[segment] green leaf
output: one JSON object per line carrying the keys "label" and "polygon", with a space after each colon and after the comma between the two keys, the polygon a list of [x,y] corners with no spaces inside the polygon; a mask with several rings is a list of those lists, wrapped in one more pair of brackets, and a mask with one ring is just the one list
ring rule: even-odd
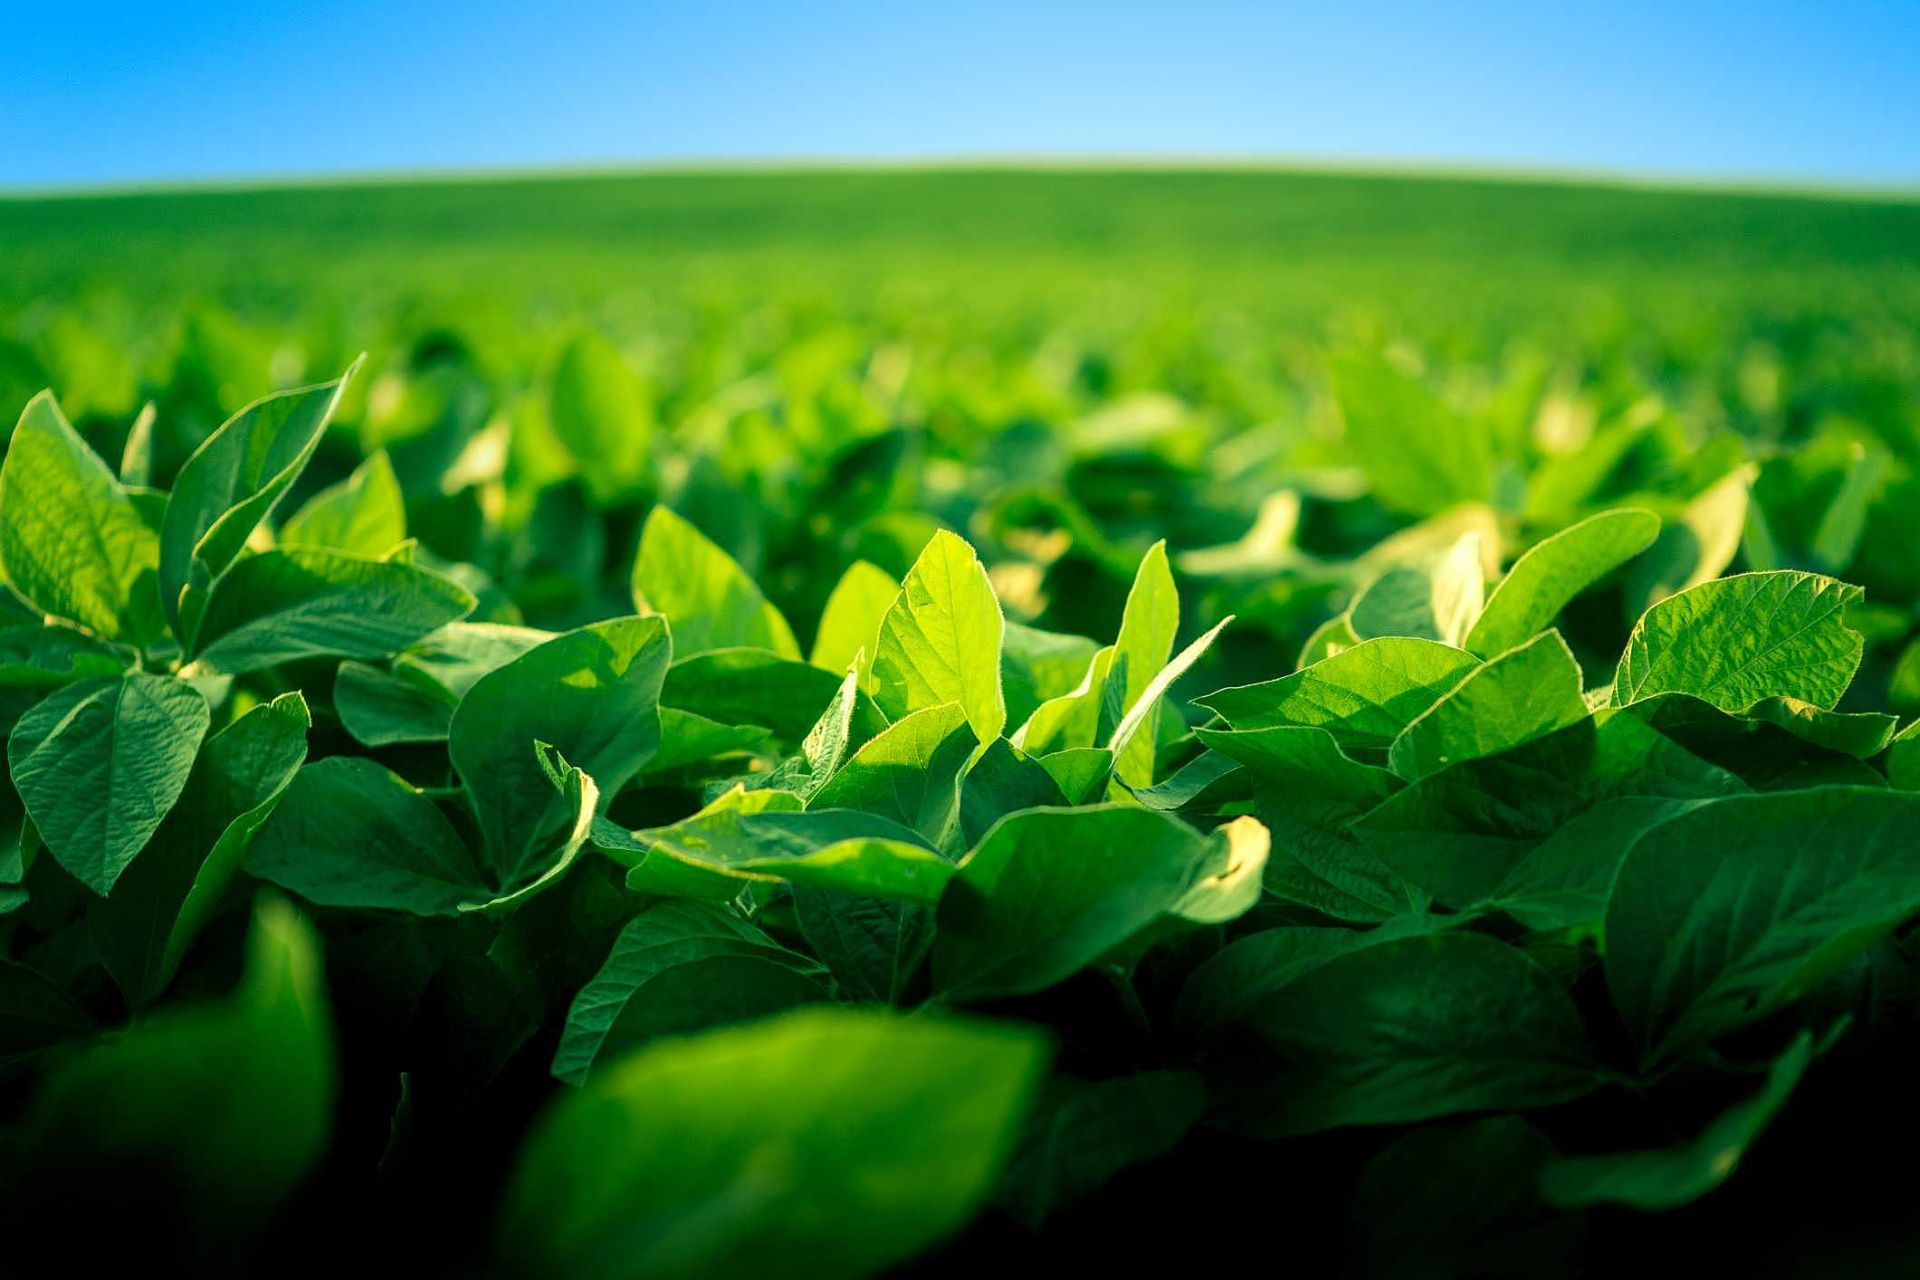
{"label": "green leaf", "polygon": [[1167,666],[1180,621],[1180,600],[1168,562],[1165,541],[1156,541],[1143,557],[1129,591],[1115,645],[1115,661],[1125,658],[1127,672],[1122,705],[1130,713],[1142,703],[1147,703],[1125,749],[1116,749],[1115,774],[1125,786],[1146,786],[1152,784],[1159,698],[1144,698],[1157,673]]}
{"label": "green leaf", "polygon": [[1210,693],[1195,701],[1221,715],[1237,730],[1282,725],[1318,726],[1330,731],[1344,747],[1384,747],[1479,663],[1470,653],[1450,646],[1416,638],[1383,638],[1364,642],[1284,678]]}
{"label": "green leaf", "polygon": [[1228,865],[1226,840],[1202,835],[1173,817],[1140,808],[1106,807],[1064,810],[1033,810],[1013,815],[997,825],[958,870],[940,900],[933,966],[936,987],[950,1000],[974,1000],[1039,991],[1071,976],[1156,922],[1205,876],[1216,874]]}
{"label": "green leaf", "polygon": [[1255,1013],[1264,999],[1338,957],[1356,951],[1449,927],[1445,916],[1404,915],[1377,928],[1361,929],[1308,926],[1290,926],[1264,930],[1236,939],[1200,964],[1187,979],[1176,1006],[1176,1021],[1184,1032],[1202,1041],[1214,1040]]}
{"label": "green leaf", "polygon": [[575,463],[595,497],[604,503],[642,484],[649,474],[654,416],[648,387],[612,345],[595,333],[581,333],[564,350],[552,386],[550,416],[553,433]]}
{"label": "green leaf", "polygon": [[659,745],[658,703],[671,649],[666,624],[656,616],[612,619],[568,632],[529,651],[475,681],[453,714],[449,738],[450,757],[473,805],[485,843],[486,860],[498,888],[510,892],[544,871],[573,815],[537,759],[535,743],[549,744],[596,781],[602,794],[611,797],[648,761]]}
{"label": "green leaf", "polygon": [[1202,1078],[1193,1072],[1162,1069],[1093,1082],[1060,1075],[1047,1083],[1001,1181],[997,1201],[1029,1229],[1037,1229],[1057,1212],[1090,1198],[1120,1171],[1171,1151],[1199,1120],[1207,1100]]}
{"label": "green leaf", "polygon": [[1541,1170],[1540,1192],[1551,1203],[1572,1208],[1613,1202],[1648,1211],[1676,1209],[1705,1195],[1730,1178],[1746,1153],[1790,1098],[1815,1054],[1812,1033],[1804,1030],[1773,1063],[1760,1090],[1718,1114],[1694,1139],[1662,1148],[1553,1160]]}
{"label": "green leaf", "polygon": [[812,664],[833,672],[843,672],[854,666],[863,650],[870,655],[874,650],[881,622],[901,590],[890,574],[865,560],[857,560],[846,569],[826,600],[809,659]]}
{"label": "green leaf", "polygon": [[114,677],[129,671],[131,656],[68,626],[49,625],[0,628],[0,725],[9,729],[19,718],[50,691],[90,677]]}
{"label": "green leaf", "polygon": [[960,776],[977,746],[960,704],[951,703],[910,713],[864,744],[809,799],[809,808],[858,810],[889,818],[939,846],[956,820]]}
{"label": "green leaf", "polygon": [[1625,796],[1649,796],[1683,800],[1720,798],[1747,790],[1741,779],[1702,760],[1630,715],[1615,711],[1590,718],[1498,755],[1465,762],[1427,777],[1394,794],[1353,824],[1352,831],[1387,865],[1445,905],[1459,910],[1491,897],[1515,866],[1572,820],[1602,802]]}
{"label": "green leaf", "polygon": [[417,916],[448,916],[493,896],[466,844],[431,799],[379,764],[364,758],[332,757],[302,767],[252,841],[245,863],[248,872],[322,906],[398,911]]}
{"label": "green leaf", "polygon": [[0,568],[11,587],[37,611],[74,622],[107,639],[143,644],[160,631],[155,573],[159,557],[158,542],[124,487],[70,426],[49,391],[30,400],[15,429],[0,469]]}
{"label": "green leaf", "polygon": [[160,531],[159,585],[166,616],[185,648],[196,643],[203,594],[240,554],[255,529],[264,521],[308,463],[360,361],[356,360],[339,379],[267,396],[243,408],[206,438],[182,467],[174,483]]}
{"label": "green leaf", "polygon": [[[838,697],[843,677],[817,667],[777,656],[766,650],[736,648],[712,651],[675,662],[667,674],[660,698],[665,706],[689,711],[720,724],[764,726],[785,743],[799,744],[817,724],[820,713]],[[867,693],[857,693],[849,733],[852,741],[865,741],[886,726],[887,720]]]}
{"label": "green leaf", "polygon": [[1260,1138],[1309,1133],[1350,1125],[1405,1124],[1463,1112],[1547,1107],[1587,1093],[1601,1082],[1589,1059],[1584,1026],[1572,1001],[1553,979],[1518,950],[1482,934],[1444,933],[1392,941],[1335,957],[1259,1001],[1244,1019],[1271,1061],[1235,1063],[1225,1081],[1222,1121]]}
{"label": "green leaf", "polygon": [[820,1009],[653,1046],[606,1068],[579,1092],[560,1097],[535,1124],[505,1192],[497,1239],[504,1254],[530,1271],[590,1278],[637,1275],[803,1277],[869,1275],[915,1254],[961,1227],[984,1201],[1015,1139],[1045,1055],[1035,1033],[1011,1026]]}
{"label": "green leaf", "polygon": [[1105,793],[1111,774],[1113,762],[1112,753],[1104,748],[1069,748],[1040,757],[1039,762],[1053,780],[1069,804],[1078,805],[1092,803]]}
{"label": "green leaf", "polygon": [[1588,927],[1599,930],[1621,861],[1641,834],[1709,801],[1652,796],[1621,796],[1598,804],[1573,817],[1520,858],[1482,905],[1507,912],[1529,929],[1544,931]]}
{"label": "green leaf", "polygon": [[220,1003],[169,1011],[136,1025],[122,1037],[72,1058],[47,1074],[20,1129],[23,1158],[33,1177],[14,1189],[15,1209],[64,1221],[118,1221],[129,1204],[168,1206],[166,1220],[198,1253],[192,1270],[212,1274],[241,1268],[253,1242],[323,1154],[330,1138],[336,1077],[331,1023],[316,936],[286,903],[267,899],[255,910],[245,981],[232,997]]}
{"label": "green leaf", "polygon": [[979,740],[988,743],[1000,735],[1007,717],[999,676],[1004,618],[983,566],[971,547],[958,536],[943,530],[933,536],[903,581],[902,590],[881,623],[871,674],[871,691],[880,708],[893,720],[923,708],[958,701]]}
{"label": "green leaf", "polygon": [[381,747],[404,743],[445,742],[457,701],[429,679],[399,670],[391,671],[358,662],[344,662],[338,669],[333,690],[334,708],[346,730],[365,747]]}
{"label": "green leaf", "polygon": [[931,945],[933,912],[925,905],[794,885],[791,891],[797,925],[810,950],[829,968],[842,999],[884,1004],[899,1002]]}
{"label": "green leaf", "polygon": [[1514,648],[1548,627],[1570,601],[1652,544],[1661,530],[1658,515],[1640,508],[1624,508],[1601,512],[1542,540],[1520,557],[1498,584],[1466,638],[1465,647],[1484,658]]}
{"label": "green leaf", "polygon": [[463,621],[450,623],[393,658],[394,671],[415,677],[444,692],[450,701],[457,702],[480,678],[555,637],[555,632],[502,624]]}
{"label": "green leaf", "polygon": [[318,548],[270,550],[243,558],[216,580],[208,593],[191,653],[191,671],[208,674],[239,674],[293,661],[319,657],[371,658],[392,654],[473,610],[475,597],[453,580],[403,562],[365,559]]}
{"label": "green leaf", "polygon": [[1901,731],[1889,745],[1886,761],[1886,769],[1891,785],[1902,790],[1912,792],[1920,791],[1920,719]]}
{"label": "green leaf", "polygon": [[509,916],[531,899],[555,886],[565,875],[582,849],[586,848],[600,805],[600,792],[596,781],[569,762],[549,744],[535,743],[536,760],[557,793],[565,820],[558,846],[545,855],[544,865],[537,863],[497,894],[489,894],[482,900],[462,904],[459,909],[497,917]]}
{"label": "green leaf", "polygon": [[1069,693],[1080,684],[1100,646],[1084,636],[1052,632],[1007,621],[1002,652],[1002,684],[1009,711],[1009,724],[1025,724],[1042,703]]}
{"label": "green leaf", "polygon": [[765,649],[797,662],[800,652],[786,621],[734,559],[683,518],[664,506],[655,506],[644,525],[632,580],[633,595],[638,611],[666,616],[672,627],[675,654],[681,658],[716,649],[741,647]]}
{"label": "green leaf", "polygon": [[243,859],[252,838],[305,760],[310,716],[301,694],[292,693],[255,707],[205,740],[179,799],[144,850],[120,878],[107,899],[89,904],[88,921],[96,950],[129,1001],[137,1005],[157,997],[170,981],[189,947],[218,908]]}
{"label": "green leaf", "polygon": [[1774,697],[1757,702],[1745,710],[1746,719],[1778,726],[1808,744],[1863,760],[1873,758],[1886,748],[1898,727],[1898,719],[1890,714],[1871,712],[1843,713],[1827,709],[1790,697]]}
{"label": "green leaf", "polygon": [[1755,790],[1787,790],[1822,784],[1879,785],[1880,775],[1853,756],[1853,748],[1869,745],[1885,726],[1877,717],[1829,712],[1805,704],[1769,699],[1750,707],[1747,715],[1735,715],[1689,694],[1665,693],[1632,704],[1624,713],[1646,723],[1696,756],[1736,775]]}
{"label": "green leaf", "polygon": [[1920,796],[1868,788],[1838,788],[1737,796],[1697,808],[1642,835],[1622,863],[1606,916],[1608,984],[1616,1005],[1650,1063],[1657,1063],[1766,1016],[1797,999],[1822,978],[1920,911],[1920,850],[1911,837],[1920,816]]}
{"label": "green leaf", "polygon": [[1116,679],[1117,652],[1112,645],[1097,649],[1086,661],[1078,681],[1066,691],[1040,702],[1009,738],[1013,745],[1038,758],[1096,747],[1101,735],[1103,714],[1110,702],[1116,710],[1109,723],[1117,726],[1118,715],[1123,713],[1125,669],[1120,670]]}
{"label": "green leaf", "polygon": [[1391,744],[1388,759],[1395,773],[1414,782],[1459,762],[1492,755],[1533,740],[1586,717],[1579,665],[1558,631],[1549,631],[1473,670],[1400,733]]}
{"label": "green leaf", "polygon": [[1345,423],[1348,442],[1367,476],[1374,499],[1390,510],[1414,516],[1431,516],[1458,503],[1488,499],[1493,491],[1493,454],[1490,432],[1483,418],[1459,416],[1423,385],[1393,367],[1377,354],[1346,356],[1332,361],[1333,391]]}
{"label": "green leaf", "polygon": [[384,557],[407,538],[405,508],[400,484],[384,449],[372,453],[348,478],[308,499],[282,526],[277,539],[281,546],[319,547],[371,558]]}
{"label": "green leaf", "polygon": [[819,888],[843,890],[926,904],[936,901],[954,866],[925,845],[917,833],[888,818],[851,809],[799,809],[800,799],[791,793],[735,787],[694,815],[668,826],[628,833],[606,821],[596,824],[591,840],[605,853],[633,869],[628,886],[639,891],[724,901],[735,897],[750,879],[782,878]]}
{"label": "green leaf", "polygon": [[153,455],[153,430],[157,415],[157,406],[149,400],[140,409],[130,424],[123,447],[119,473],[120,482],[129,487],[145,487],[152,484]]}
{"label": "green leaf", "polygon": [[1820,575],[1788,571],[1736,575],[1689,588],[1654,605],[1638,621],[1621,658],[1613,692],[1613,705],[1627,705],[1668,691],[1691,694],[1735,714],[1768,697],[1792,697],[1821,708],[1832,708],[1846,690],[1862,657],[1864,639],[1845,624],[1845,608],[1862,598],[1860,589]]}
{"label": "green leaf", "polygon": [[1116,726],[1105,748],[1114,755],[1116,772],[1132,745],[1143,745],[1147,748],[1146,765],[1137,767],[1133,782],[1138,785],[1151,785],[1154,775],[1154,741],[1140,737],[1154,722],[1161,701],[1172,686],[1211,646],[1213,641],[1235,619],[1229,615],[1185,648],[1153,676]]}
{"label": "green leaf", "polygon": [[12,780],[48,849],[63,868],[96,893],[105,896],[147,843],[182,793],[211,718],[206,699],[189,684],[168,677],[137,673],[116,679],[88,679],[57,690],[19,719],[7,744]]}
{"label": "green leaf", "polygon": [[1264,873],[1267,887],[1280,897],[1340,919],[1378,921],[1425,907],[1425,899],[1375,854],[1346,832],[1347,826],[1390,796],[1398,785],[1390,771],[1353,760],[1326,729],[1301,726],[1277,726],[1261,729],[1229,731],[1201,730],[1196,734],[1208,747],[1241,764],[1251,785],[1254,814],[1272,831],[1273,845]]}
{"label": "green leaf", "polygon": [[1742,463],[1697,494],[1676,512],[1671,512],[1655,542],[1628,573],[1627,594],[1630,607],[1646,608],[1675,594],[1713,580],[1726,569],[1740,549],[1744,531],[1749,527],[1750,492],[1756,469],[1750,463]]}
{"label": "green leaf", "polygon": [[1017,811],[1040,807],[1067,807],[1068,800],[1045,766],[1002,739],[987,745],[961,781],[959,821],[961,842],[968,849],[977,844],[997,821]]}
{"label": "green leaf", "polygon": [[601,969],[573,1000],[551,1068],[555,1078],[576,1085],[585,1081],[594,1067],[657,1037],[700,1030],[730,1022],[749,1021],[826,997],[821,966],[783,947],[759,929],[718,907],[669,899],[649,906],[623,928]]}
{"label": "green leaf", "polygon": [[1361,640],[1391,637],[1415,637],[1460,647],[1481,611],[1486,591],[1482,533],[1470,530],[1442,552],[1409,565],[1396,565],[1386,570],[1360,593],[1347,613],[1348,631]]}

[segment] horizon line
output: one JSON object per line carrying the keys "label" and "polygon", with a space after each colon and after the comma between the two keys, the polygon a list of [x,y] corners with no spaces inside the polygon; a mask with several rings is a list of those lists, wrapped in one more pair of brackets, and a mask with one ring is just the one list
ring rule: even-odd
{"label": "horizon line", "polygon": [[17,201],[245,193],[261,191],[693,175],[761,175],[851,172],[1207,173],[1224,172],[1474,181],[1505,184],[1603,187],[1696,193],[1920,203],[1920,179],[1861,179],[1780,172],[1687,172],[1679,170],[1460,158],[1304,153],[1142,151],[1075,153],[969,152],[887,155],[833,154],[680,156],[501,165],[407,167],[165,176],[78,182],[0,184],[0,200]]}

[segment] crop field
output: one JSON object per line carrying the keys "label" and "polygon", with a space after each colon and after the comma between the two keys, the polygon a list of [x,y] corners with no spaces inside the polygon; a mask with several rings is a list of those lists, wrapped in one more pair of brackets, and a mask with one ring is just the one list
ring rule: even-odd
{"label": "crop field", "polygon": [[1912,1275],[1920,1249],[1904,1161],[1920,1128],[1920,201],[1366,173],[988,169],[707,171],[0,198],[0,503],[0,1201],[9,1269],[113,1263],[156,1275],[978,1276],[984,1267],[1235,1268],[1356,1277],[1615,1276],[1698,1255],[1733,1275]]}

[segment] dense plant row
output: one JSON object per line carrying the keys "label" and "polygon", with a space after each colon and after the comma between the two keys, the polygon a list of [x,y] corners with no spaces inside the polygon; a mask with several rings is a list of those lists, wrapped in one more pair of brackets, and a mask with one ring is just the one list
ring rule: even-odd
{"label": "dense plant row", "polygon": [[[1808,1075],[1875,1046],[1904,925],[1920,911],[1920,739],[1881,709],[1842,709],[1872,639],[1876,704],[1904,681],[1910,615],[1815,569],[1858,565],[1866,528],[1884,516],[1886,453],[1805,446],[1762,468],[1639,424],[1546,460],[1376,355],[1334,365],[1347,441],[1370,498],[1280,491],[1237,541],[1133,556],[1057,492],[1004,493],[972,522],[999,551],[990,571],[965,538],[868,495],[896,463],[856,442],[820,477],[818,545],[835,540],[833,502],[862,503],[880,554],[837,573],[804,634],[712,536],[728,481],[650,455],[630,374],[611,348],[581,339],[558,368],[550,411],[559,440],[596,463],[583,484],[499,483],[510,441],[456,432],[436,486],[408,488],[379,449],[330,486],[302,482],[353,375],[256,401],[169,465],[144,414],[110,468],[44,393],[26,405],[0,468],[0,703],[8,735],[0,900],[0,1049],[10,1068],[9,1221],[35,1247],[117,1215],[136,1254],[199,1268],[245,1264],[262,1239],[317,1242],[352,1205],[437,1265],[570,1274],[862,1274],[910,1260],[964,1230],[1049,1232],[1116,1179],[1230,1138],[1237,1162],[1198,1166],[1200,1198],[1337,1130],[1373,1135],[1340,1181],[1361,1269],[1476,1272],[1492,1249],[1531,1275],[1574,1264],[1588,1210],[1677,1208],[1724,1183]],[[1347,560],[1302,550],[1302,521],[1364,521],[1403,525]],[[1631,456],[1711,480],[1612,502]],[[602,539],[633,547],[621,605],[605,603]],[[1110,644],[1037,624],[1073,595]],[[1320,618],[1298,655],[1275,642],[1275,619]],[[1083,588],[1121,564],[1131,584],[1107,606]],[[1103,458],[1140,425],[1090,426]],[[1196,697],[1199,670],[1249,678]],[[463,561],[519,544],[533,559]]]}

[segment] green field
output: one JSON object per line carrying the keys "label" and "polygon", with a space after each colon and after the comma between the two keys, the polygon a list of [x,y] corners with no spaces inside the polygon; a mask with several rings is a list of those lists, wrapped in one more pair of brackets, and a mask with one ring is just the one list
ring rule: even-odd
{"label": "green field", "polygon": [[1209,1264],[1258,1235],[1277,1264],[1308,1275],[1617,1275],[1698,1248],[1758,1274],[1882,1274],[1920,1257],[1903,1182],[1860,1153],[1920,1138],[1905,1076],[1920,1044],[1920,454],[1920,201],[1901,197],[1256,169],[842,169],[471,179],[0,198],[0,406],[21,418],[0,470],[0,1154],[9,1238],[52,1255],[111,1214],[109,1251],[167,1275],[384,1260],[427,1275],[959,1275],[1010,1262],[1124,1265],[1178,1244]]}

